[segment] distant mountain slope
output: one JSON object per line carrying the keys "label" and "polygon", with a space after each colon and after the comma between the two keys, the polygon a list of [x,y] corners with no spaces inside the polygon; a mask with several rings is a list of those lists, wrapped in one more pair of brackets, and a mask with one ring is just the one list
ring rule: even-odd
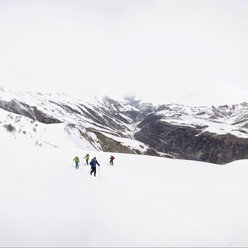
{"label": "distant mountain slope", "polygon": [[[82,100],[75,99],[64,94],[46,94],[27,92],[13,92],[0,90],[0,108],[10,114],[2,114],[2,121],[7,125],[12,125],[14,129],[12,131],[13,135],[22,125],[21,132],[27,134],[28,132],[29,122],[39,125],[52,124],[58,127],[64,126],[64,132],[75,137],[71,139],[74,143],[76,135],[78,138],[75,144],[80,147],[85,146],[79,143],[80,139],[85,140],[90,144],[88,149],[107,151],[128,153],[149,154],[159,155],[155,151],[151,149],[144,144],[134,139],[135,127],[133,124],[135,120],[142,117],[142,112],[136,108],[129,105],[124,100],[123,104],[107,97],[100,99],[94,97]],[[31,128],[31,132],[34,132],[35,126]],[[30,139],[36,135],[30,134]],[[27,123],[21,125],[21,121]]]}
{"label": "distant mountain slope", "polygon": [[213,107],[193,107],[171,104],[160,106],[157,110],[146,117],[138,126],[141,130],[135,134],[135,138],[145,143],[154,149],[159,152],[166,152],[178,158],[198,160],[221,164],[240,159],[248,158],[248,131],[247,127],[248,119],[248,103],[244,103],[237,105]]}
{"label": "distant mountain slope", "polygon": [[[70,140],[80,147],[85,147],[77,141],[83,140],[87,141],[89,148],[101,151],[112,152],[145,154],[203,161],[222,164],[235,160],[248,158],[248,103],[244,103],[233,105],[229,105],[206,107],[195,107],[176,104],[169,104],[158,106],[148,103],[144,103],[134,97],[127,97],[120,100],[111,99],[110,97],[99,98],[86,96],[82,100],[71,97],[65,94],[45,94],[29,92],[11,92],[0,88],[0,108],[10,113],[29,118],[37,124],[57,124],[59,128],[62,124],[65,133],[74,137]],[[18,124],[5,122],[4,126],[10,124],[14,126]],[[25,132],[25,126],[24,124],[21,131]],[[12,117],[17,119],[22,117]]]}

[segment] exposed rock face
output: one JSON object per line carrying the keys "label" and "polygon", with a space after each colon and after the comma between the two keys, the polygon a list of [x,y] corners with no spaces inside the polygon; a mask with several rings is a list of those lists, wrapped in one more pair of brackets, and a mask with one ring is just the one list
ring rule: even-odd
{"label": "exposed rock face", "polygon": [[218,164],[224,164],[235,160],[248,158],[248,139],[235,137],[236,136],[230,134],[222,135],[218,135],[208,132],[202,132],[201,128],[190,127],[188,126],[173,125],[164,121],[161,121],[162,116],[153,115],[149,115],[144,121],[139,124],[140,131],[135,134],[136,139],[148,145],[157,151],[171,154],[175,157],[183,159],[197,160],[215,163]]}
{"label": "exposed rock face", "polygon": [[61,123],[61,121],[53,117],[52,117],[37,109],[37,107],[33,107],[32,111],[34,116],[37,121],[47,124],[60,123]]}
{"label": "exposed rock face", "polygon": [[244,159],[248,159],[248,139],[240,138],[234,136],[230,134],[222,135],[217,135],[210,133],[206,132],[199,135],[196,140],[196,145],[194,149],[199,149],[200,156],[199,160],[213,162],[211,163],[224,164],[235,160]]}
{"label": "exposed rock face", "polygon": [[24,103],[16,100],[12,100],[9,102],[1,100],[0,101],[0,108],[13,113],[25,116],[34,120],[37,120],[43,123],[48,124],[57,123],[61,123],[61,121],[41,111],[35,106],[34,107]]}
{"label": "exposed rock face", "polygon": [[125,146],[124,146],[119,142],[103,135],[103,134],[99,132],[95,132],[95,133],[101,144],[103,151],[107,152],[112,151],[110,152],[124,153],[128,153],[133,154],[138,153],[133,150]]}
{"label": "exposed rock face", "polygon": [[129,117],[134,122],[139,122],[143,120],[146,116],[153,112],[157,110],[157,107],[149,103],[144,103],[139,100],[134,99],[136,98],[131,97],[127,97],[123,98],[126,100],[126,105],[133,107],[128,110],[122,111],[122,115],[123,114]]}
{"label": "exposed rock face", "polygon": [[30,108],[28,105],[15,100],[7,101],[0,100],[0,108],[1,108],[7,111],[12,112],[16,114],[19,114],[27,117],[33,119],[34,117]]}

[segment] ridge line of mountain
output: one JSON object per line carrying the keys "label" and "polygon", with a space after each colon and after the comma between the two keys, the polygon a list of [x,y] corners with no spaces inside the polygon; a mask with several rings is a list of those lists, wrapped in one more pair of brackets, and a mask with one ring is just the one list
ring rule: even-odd
{"label": "ridge line of mountain", "polygon": [[[92,102],[75,99],[63,94],[53,95],[44,95],[40,93],[23,93],[20,95],[1,90],[0,99],[0,108],[6,111],[20,115],[45,124],[49,124],[64,123],[72,129],[76,128],[81,136],[93,145],[96,149],[111,152],[123,152],[143,154],[204,161],[219,164],[224,164],[235,160],[248,158],[248,103],[244,102],[239,104],[214,106],[209,107],[205,106],[198,107],[194,106],[187,106],[180,104],[165,104],[156,106],[150,103],[144,103],[134,97],[126,97],[119,101],[106,97],[96,100]],[[94,143],[89,137],[95,137]]]}

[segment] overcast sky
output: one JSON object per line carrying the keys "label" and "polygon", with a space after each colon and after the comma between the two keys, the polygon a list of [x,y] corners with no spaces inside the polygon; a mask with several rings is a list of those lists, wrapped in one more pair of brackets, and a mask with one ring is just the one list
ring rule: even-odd
{"label": "overcast sky", "polygon": [[133,93],[148,101],[166,103],[172,99],[180,101],[182,96],[199,96],[193,98],[196,104],[203,100],[211,104],[217,100],[221,103],[248,100],[248,0],[242,0],[139,0],[41,0],[0,0],[0,85],[9,89],[40,91],[60,91],[83,98],[85,93],[94,95],[105,94],[118,97],[124,94]]}

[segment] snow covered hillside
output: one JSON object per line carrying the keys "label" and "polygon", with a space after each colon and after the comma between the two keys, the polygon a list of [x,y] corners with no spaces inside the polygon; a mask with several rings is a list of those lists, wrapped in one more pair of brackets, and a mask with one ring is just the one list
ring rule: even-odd
{"label": "snow covered hillside", "polygon": [[59,142],[56,137],[58,130],[60,136],[70,137],[72,143],[82,149],[122,153],[141,154],[193,160],[222,164],[241,159],[248,159],[248,103],[231,105],[199,107],[170,104],[156,106],[150,103],[145,103],[134,97],[127,97],[117,100],[108,97],[98,98],[86,95],[81,99],[77,99],[62,93],[55,94],[27,92],[13,92],[0,88],[0,105],[2,126],[16,137],[16,133],[21,133],[30,138],[30,142],[34,142],[38,145],[50,144]]}
{"label": "snow covered hillside", "polygon": [[244,159],[248,159],[248,104],[244,102],[240,104],[230,105],[201,107],[187,106],[176,104],[170,104],[159,106],[156,111],[145,117],[138,125],[139,131],[135,133],[135,138],[149,146],[158,152],[162,152],[170,154],[174,157],[193,160],[198,160],[220,164],[224,164],[235,160]]}
{"label": "snow covered hillside", "polygon": [[[74,145],[92,150],[101,150],[106,151],[144,154],[151,153],[158,154],[143,143],[136,140],[133,137],[136,127],[129,115],[132,114],[132,118],[141,118],[137,116],[142,116],[142,112],[134,107],[128,106],[123,101],[123,105],[109,98],[99,99],[92,97],[87,97],[82,100],[76,99],[65,94],[52,94],[25,92],[11,92],[0,88],[0,104],[1,116],[0,120],[5,126],[11,124],[14,129],[10,130],[14,136],[16,130],[18,133],[27,134],[27,137],[32,138],[32,143],[36,138],[35,143],[43,145],[38,141],[45,138],[49,144],[48,136],[54,141],[57,135],[56,128],[60,131],[60,135],[69,135]],[[147,107],[142,106],[144,113]],[[65,134],[62,134],[62,129],[64,129]]]}
{"label": "snow covered hillside", "polygon": [[156,111],[156,115],[163,116],[163,121],[176,125],[195,127],[201,128],[203,132],[207,132],[206,131],[220,135],[226,134],[228,133],[241,138],[248,138],[248,103],[244,103],[232,105],[224,105],[216,107],[215,106],[207,107],[202,106],[202,107],[187,106],[175,104],[170,104],[162,106]]}
{"label": "snow covered hillside", "polygon": [[[26,136],[20,133],[15,135],[1,127],[0,132],[1,137],[0,144],[0,197],[1,201],[0,210],[0,246],[6,247],[21,246],[85,246],[89,247],[104,246],[184,246],[232,247],[242,246],[247,247],[248,243],[247,231],[248,225],[248,195],[247,191],[248,183],[246,176],[248,172],[247,160],[242,160],[223,166],[200,162],[163,158],[151,156],[126,154],[115,154],[114,166],[109,166],[110,153],[80,149],[71,142],[69,136],[62,136],[49,145],[35,145],[31,142],[27,142]],[[95,155],[101,165],[98,169],[96,178],[89,175],[89,167],[82,158],[88,152],[91,158]],[[76,170],[71,160],[77,155],[81,158],[80,168]],[[56,128],[58,138],[61,133]],[[39,123],[37,128],[44,129]]]}

